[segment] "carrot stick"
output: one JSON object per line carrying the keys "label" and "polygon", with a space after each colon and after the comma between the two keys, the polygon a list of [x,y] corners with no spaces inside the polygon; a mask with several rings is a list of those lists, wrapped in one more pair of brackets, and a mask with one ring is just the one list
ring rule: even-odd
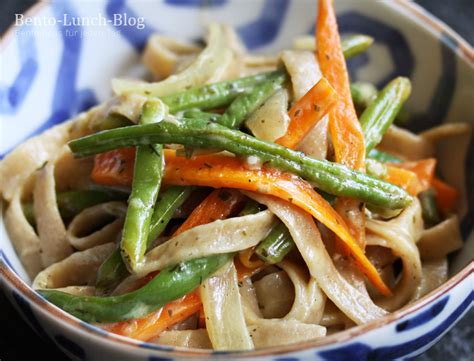
{"label": "carrot stick", "polygon": [[436,204],[438,209],[445,215],[451,213],[455,209],[456,205],[459,200],[460,196],[459,192],[453,187],[442,181],[436,178],[432,182],[432,186],[436,193]]}
{"label": "carrot stick", "polygon": [[[364,251],[366,243],[365,236],[365,222],[364,203],[356,199],[352,198],[338,197],[334,205],[335,210],[348,227],[351,235],[355,240],[358,246]],[[345,254],[347,254],[347,250],[342,241],[342,249],[338,248],[340,250]],[[341,246],[340,240],[335,246]]]}
{"label": "carrot stick", "polygon": [[276,140],[276,143],[289,148],[295,148],[304,138],[315,125],[321,119],[325,116],[337,99],[337,95],[326,79],[321,78],[306,94],[293,105],[289,112],[290,122],[286,134]]}
{"label": "carrot stick", "polygon": [[206,328],[206,323],[204,309],[202,305],[201,306],[199,313],[198,324],[199,328]]}
{"label": "carrot stick", "polygon": [[412,195],[416,195],[425,190],[423,186],[418,178],[417,174],[409,170],[397,167],[393,165],[386,165],[387,173],[385,181],[396,185],[404,189]]}
{"label": "carrot stick", "polygon": [[136,150],[133,146],[126,148],[122,148],[99,154],[94,157],[94,166],[91,175],[93,181],[100,184],[118,186],[130,186],[132,182],[134,168],[133,166],[135,158]]}
{"label": "carrot stick", "polygon": [[237,273],[237,275],[238,281],[242,281],[246,278],[251,277],[262,269],[263,265],[263,264],[257,267],[248,267],[243,264],[240,259],[240,257],[235,257],[234,259],[234,263]]}
{"label": "carrot stick", "polygon": [[425,159],[414,161],[391,164],[395,167],[405,169],[414,172],[418,178],[422,187],[421,191],[427,190],[431,185],[433,181],[435,172],[436,164],[436,159],[432,158],[427,158],[429,159]]}
{"label": "carrot stick", "polygon": [[234,262],[236,268],[239,281],[247,277],[251,276],[260,270],[261,270],[264,265],[263,261],[259,259],[251,259],[254,255],[255,247],[256,246],[249,248],[239,252],[237,256],[235,257]]}
{"label": "carrot stick", "polygon": [[255,247],[252,247],[247,249],[240,252],[238,256],[240,261],[244,266],[248,268],[253,269],[260,267],[264,264],[262,260],[258,259],[252,260],[252,256],[254,255],[254,251]]}
{"label": "carrot stick", "polygon": [[357,170],[365,170],[365,153],[364,138],[362,130],[360,126],[352,100],[350,89],[350,84],[345,59],[343,53],[334,9],[331,0],[319,0],[319,13],[317,21],[316,37],[317,41],[317,55],[323,76],[328,80],[331,85],[336,91],[339,97],[334,107],[330,113],[330,119],[329,123],[331,135],[335,151],[336,161]]}
{"label": "carrot stick", "polygon": [[234,190],[216,189],[203,200],[193,211],[188,217],[184,223],[174,232],[173,236],[176,236],[187,230],[197,226],[210,223],[216,220],[225,219],[235,211],[241,204],[244,198],[242,194]]}
{"label": "carrot stick", "polygon": [[[331,0],[320,0],[316,29],[317,53],[318,60],[323,74],[339,95],[338,101],[329,114],[329,127],[334,148],[336,161],[356,170],[365,171],[365,150],[364,137],[353,103],[351,95],[349,77],[345,60],[341,45],[340,37],[334,8]],[[335,209],[348,225],[351,233],[361,248],[365,248],[365,224],[364,205],[360,201],[353,199],[338,198],[335,205]]]}
{"label": "carrot stick", "polygon": [[393,184],[397,185],[406,190],[409,194],[416,195],[431,188],[433,182],[436,164],[436,161],[433,157],[428,159],[424,159],[417,161],[398,163],[390,163],[386,165],[387,173],[385,180]]}
{"label": "carrot stick", "polygon": [[180,299],[173,301],[156,311],[144,317],[136,319],[108,324],[102,324],[99,326],[110,332],[140,340],[145,341],[152,339],[173,325],[182,321],[199,311],[201,307],[201,301],[197,290],[185,296]]}

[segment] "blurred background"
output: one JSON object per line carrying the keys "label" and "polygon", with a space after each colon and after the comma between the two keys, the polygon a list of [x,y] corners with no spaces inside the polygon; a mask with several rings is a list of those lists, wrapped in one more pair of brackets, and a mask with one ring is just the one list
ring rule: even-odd
{"label": "blurred background", "polygon": [[[0,291],[0,361],[11,361],[16,360],[27,361],[68,360],[53,343],[42,339],[31,330]],[[458,361],[474,361],[474,308],[439,342],[424,354],[415,359],[419,361],[435,360],[443,361],[447,360]],[[447,24],[472,45],[474,44],[474,0],[416,0],[416,2]],[[2,35],[14,21],[16,13],[21,13],[37,2],[33,0],[0,0],[0,34]],[[340,1],[379,1],[377,0],[336,0]]]}

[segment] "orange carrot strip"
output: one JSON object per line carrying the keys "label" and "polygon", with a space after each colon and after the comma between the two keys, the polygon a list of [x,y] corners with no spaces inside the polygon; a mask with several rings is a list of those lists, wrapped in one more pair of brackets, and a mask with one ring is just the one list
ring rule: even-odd
{"label": "orange carrot strip", "polygon": [[250,247],[252,248],[249,248],[239,252],[238,256],[241,263],[246,267],[250,269],[255,269],[260,267],[265,263],[261,260],[259,259],[252,259],[252,258],[254,254],[255,247]]}
{"label": "orange carrot strip", "polygon": [[[364,203],[356,199],[352,198],[338,197],[335,203],[334,208],[348,227],[349,231],[352,236],[356,241],[358,246],[363,250],[365,249],[365,222]],[[347,254],[346,250],[343,246],[342,251]],[[336,245],[340,246],[341,242],[339,242]]]}
{"label": "orange carrot strip", "polygon": [[436,164],[436,159],[431,158],[415,161],[399,163],[390,164],[395,167],[405,169],[414,172],[418,178],[422,188],[421,192],[430,188],[433,181],[435,172]]}
{"label": "orange carrot strip", "polygon": [[365,152],[364,137],[352,100],[348,73],[339,35],[335,12],[332,4],[332,0],[319,0],[319,13],[317,21],[316,37],[317,41],[317,55],[323,76],[328,80],[331,85],[336,91],[339,97],[334,107],[331,111],[329,124],[336,157],[336,161],[357,170],[365,170]]}
{"label": "orange carrot strip", "polygon": [[241,261],[239,257],[235,257],[234,259],[234,263],[237,273],[237,275],[238,281],[242,281],[246,278],[251,277],[262,269],[264,265],[262,264],[261,266],[257,267],[250,268],[244,265]]}
{"label": "orange carrot strip", "polygon": [[387,171],[386,181],[401,187],[411,194],[416,195],[430,188],[433,182],[436,164],[436,161],[433,157],[428,159],[424,159],[417,161],[398,163],[390,163],[386,165]]}
{"label": "orange carrot strip", "polygon": [[454,210],[458,202],[460,197],[460,193],[453,187],[446,183],[436,178],[432,182],[432,186],[436,193],[436,201],[437,207],[444,215],[448,214]]}
{"label": "orange carrot strip", "polygon": [[100,184],[116,186],[116,185],[123,186],[131,185],[133,177],[134,165],[136,150],[133,146],[126,148],[122,148],[99,154],[94,157],[94,164],[91,176],[92,180],[97,183]]}
{"label": "orange carrot strip", "polygon": [[199,204],[188,217],[184,223],[174,232],[173,236],[176,236],[185,231],[197,226],[210,223],[216,220],[221,220],[226,218],[240,206],[244,198],[242,194],[234,190],[216,189]]}
{"label": "orange carrot strip", "polygon": [[288,173],[282,172],[276,169],[268,169],[252,170],[247,168],[244,162],[237,158],[228,157],[219,155],[204,155],[188,159],[176,156],[176,152],[171,150],[164,150],[166,165],[163,179],[165,183],[177,185],[194,185],[243,189],[271,195],[288,201],[305,210],[340,237],[362,271],[366,273],[369,280],[379,289],[382,294],[389,295],[390,291],[384,283],[373,266],[368,260],[362,250],[354,240],[342,219],[326,201],[312,188],[310,184],[300,178]]}
{"label": "orange carrot strip", "polygon": [[204,309],[202,305],[201,306],[199,313],[198,324],[199,328],[206,328],[206,323]]}
{"label": "orange carrot strip", "polygon": [[423,191],[423,186],[419,180],[417,174],[407,169],[399,168],[393,165],[386,165],[387,173],[385,181],[396,185],[404,189],[412,195],[416,195]]}
{"label": "orange carrot strip", "polygon": [[145,341],[155,337],[173,325],[178,323],[198,312],[202,306],[198,291],[194,291],[179,299],[171,302],[158,310],[151,313],[145,317],[119,322],[107,324],[102,324],[99,326],[110,332],[140,340]]}
{"label": "orange carrot strip", "polygon": [[325,78],[321,78],[306,94],[293,105],[289,112],[290,122],[287,131],[285,135],[276,140],[276,143],[289,148],[295,148],[313,128],[319,120],[323,118],[335,103],[337,99],[337,94]]}
{"label": "orange carrot strip", "polygon": [[[336,161],[356,170],[365,171],[365,151],[364,136],[352,101],[348,71],[342,49],[334,7],[331,0],[320,0],[316,29],[317,55],[322,73],[327,79],[336,91],[339,97],[338,101],[329,114],[329,127],[334,148]],[[353,199],[337,198],[335,209],[349,226],[350,231],[361,248],[365,248],[365,217],[363,209],[363,205],[360,201]]]}
{"label": "orange carrot strip", "polygon": [[[200,225],[210,223],[216,220],[225,219],[235,211],[245,198],[242,194],[237,191],[222,189],[216,189],[199,204],[188,217],[184,223],[174,232],[173,237],[187,230]],[[204,318],[204,310],[201,311]]]}

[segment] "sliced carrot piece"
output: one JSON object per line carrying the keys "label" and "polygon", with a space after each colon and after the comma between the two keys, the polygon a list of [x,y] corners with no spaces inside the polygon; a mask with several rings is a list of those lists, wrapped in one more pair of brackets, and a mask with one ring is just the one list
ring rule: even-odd
{"label": "sliced carrot piece", "polygon": [[432,182],[432,186],[436,193],[436,201],[437,207],[444,215],[448,214],[454,210],[458,202],[460,197],[460,193],[453,187],[446,183],[436,178]]}
{"label": "sliced carrot piece", "polygon": [[253,259],[253,258],[255,247],[252,247],[247,249],[240,252],[239,252],[238,256],[241,263],[247,268],[251,269],[255,269],[260,267],[265,264],[264,263],[263,261],[257,258],[258,259]]}
{"label": "sliced carrot piece", "polygon": [[364,138],[351,97],[349,77],[345,60],[342,49],[336,18],[335,11],[331,0],[320,0],[316,31],[317,47],[317,55],[323,76],[328,80],[331,85],[336,91],[339,97],[333,109],[331,110],[329,123],[332,140],[335,151],[336,161],[357,170],[365,170],[365,151]]}
{"label": "sliced carrot piece", "polygon": [[176,236],[181,233],[197,226],[210,223],[216,220],[221,220],[226,218],[234,212],[241,204],[245,197],[240,193],[238,191],[225,189],[216,189],[199,204],[188,217],[184,223],[174,232],[173,236]]}
{"label": "sliced carrot piece", "polygon": [[386,181],[399,186],[404,189],[409,193],[413,195],[416,195],[430,188],[433,182],[436,165],[436,161],[433,157],[428,159],[424,159],[417,161],[398,163],[389,163],[386,165],[387,171]]}
{"label": "sliced carrot piece", "polygon": [[276,140],[276,143],[289,148],[294,148],[298,145],[317,123],[320,120],[325,116],[337,100],[337,94],[326,79],[321,78],[306,94],[293,105],[289,112],[290,122],[287,131],[285,135]]}
{"label": "sliced carrot piece", "polygon": [[396,185],[404,189],[412,195],[416,195],[423,191],[423,186],[419,180],[417,174],[409,170],[397,167],[393,165],[387,165],[387,174],[385,178],[385,181]]}
{"label": "sliced carrot piece", "polygon": [[246,278],[251,277],[262,269],[264,265],[263,264],[257,267],[248,267],[243,264],[240,259],[240,257],[234,257],[234,263],[237,273],[237,277],[239,282],[245,279]]}
{"label": "sliced carrot piece", "polygon": [[[354,238],[361,249],[365,249],[365,222],[364,203],[356,199],[352,198],[338,197],[335,203],[334,208],[336,211],[347,225],[352,236]],[[339,241],[338,245],[341,243]]]}
{"label": "sliced carrot piece", "polygon": [[411,171],[416,174],[421,186],[421,191],[424,191],[430,188],[434,178],[436,166],[436,159],[431,158],[414,161],[399,163],[395,163],[391,165],[398,168],[405,169]]}
{"label": "sliced carrot piece", "polygon": [[199,317],[198,322],[199,328],[206,328],[206,323],[204,310],[202,304],[199,313]]}
{"label": "sliced carrot piece", "polygon": [[126,186],[131,185],[133,177],[133,167],[135,159],[136,150],[135,147],[128,147],[114,150],[99,154],[94,157],[94,164],[91,176],[92,180],[97,183],[100,184],[116,186]]}
{"label": "sliced carrot piece", "polygon": [[110,332],[140,340],[146,341],[158,336],[159,334],[175,324],[179,323],[197,312],[201,309],[201,302],[198,291],[194,291],[177,300],[173,301],[156,311],[151,313],[145,317],[119,322],[107,324],[102,324],[99,326]]}

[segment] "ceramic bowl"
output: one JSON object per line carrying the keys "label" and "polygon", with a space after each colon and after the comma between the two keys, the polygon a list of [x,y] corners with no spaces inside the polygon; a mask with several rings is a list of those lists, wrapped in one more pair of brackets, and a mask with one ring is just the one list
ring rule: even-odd
{"label": "ceramic bowl", "polygon": [[[251,51],[271,52],[290,46],[293,36],[313,32],[316,1],[294,0],[164,0],[148,1],[104,0],[92,2],[59,1],[38,4],[25,14],[24,25],[11,28],[0,44],[3,72],[0,87],[1,142],[0,155],[4,155],[21,142],[109,97],[111,93],[109,80],[115,76],[132,75],[141,76],[144,71],[138,58],[148,36],[154,32],[194,39],[202,37],[202,25],[212,19],[233,24]],[[102,331],[71,316],[45,301],[29,287],[30,282],[6,234],[4,227],[0,223],[0,272],[2,285],[8,297],[39,335],[53,340],[69,356],[76,359],[99,360],[107,359],[122,360],[231,359],[239,358],[267,360],[361,359],[382,360],[418,355],[432,345],[456,323],[471,306],[474,280],[472,259],[473,243],[474,196],[473,151],[471,144],[468,172],[470,211],[462,224],[466,245],[451,261],[451,277],[448,282],[422,299],[380,320],[327,337],[299,344],[247,352],[189,351],[134,341]],[[343,33],[358,32],[373,36],[376,42],[369,52],[350,61],[350,72],[353,79],[371,81],[380,86],[398,74],[412,78],[414,90],[408,109],[418,117],[411,130],[419,131],[443,122],[474,122],[474,58],[472,48],[448,28],[416,5],[403,1],[337,1],[340,28]],[[72,17],[104,17],[93,26],[72,25]],[[140,16],[145,18],[144,29],[138,27]],[[27,24],[26,17],[36,18],[36,24]]]}

